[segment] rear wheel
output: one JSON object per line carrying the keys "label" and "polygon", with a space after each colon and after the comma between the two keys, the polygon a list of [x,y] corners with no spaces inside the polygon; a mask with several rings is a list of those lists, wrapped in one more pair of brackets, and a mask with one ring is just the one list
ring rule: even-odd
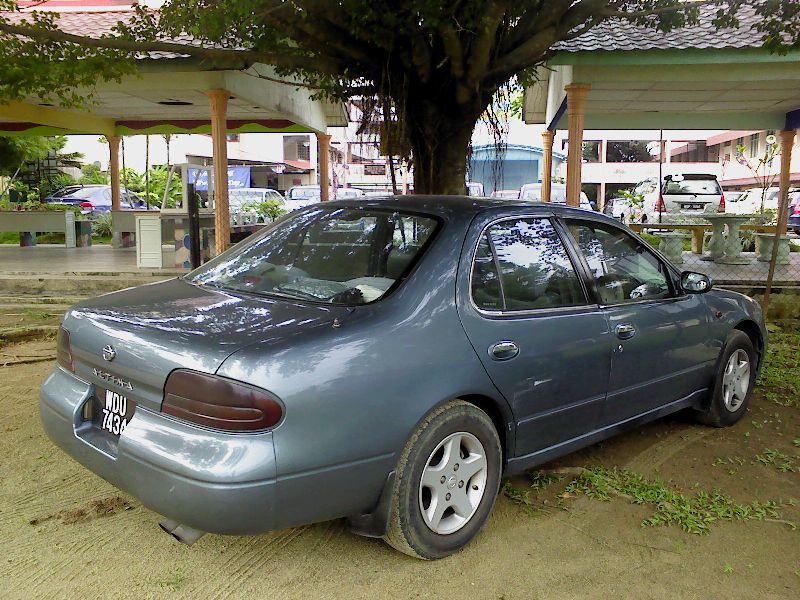
{"label": "rear wheel", "polygon": [[739,421],[746,411],[755,381],[757,362],[757,355],[751,339],[742,331],[734,330],[728,336],[718,364],[714,387],[708,408],[697,413],[697,417],[700,422],[711,426],[720,427],[730,426]]}
{"label": "rear wheel", "polygon": [[492,510],[500,483],[502,455],[498,434],[489,416],[473,405],[460,400],[453,400],[438,408],[423,421],[408,441],[398,462],[396,483],[393,492],[389,528],[384,540],[398,550],[415,557],[430,560],[444,557],[462,548],[478,533]]}

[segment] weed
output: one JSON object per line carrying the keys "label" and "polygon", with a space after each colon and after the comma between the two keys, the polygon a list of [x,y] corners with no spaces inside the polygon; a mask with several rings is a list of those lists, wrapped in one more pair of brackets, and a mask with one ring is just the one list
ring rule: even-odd
{"label": "weed", "polygon": [[774,465],[780,472],[795,472],[796,459],[785,454],[777,450],[769,448],[765,448],[763,453],[755,455],[755,459],[763,465]]}
{"label": "weed", "polygon": [[767,400],[783,406],[800,406],[800,356],[797,352],[798,340],[797,329],[794,325],[786,330],[779,327],[772,327],[768,346],[759,382],[765,389]]}
{"label": "weed", "polygon": [[532,471],[527,473],[527,476],[530,482],[532,489],[538,492],[541,491],[552,483],[559,480],[558,475],[541,471]]}
{"label": "weed", "polygon": [[734,571],[733,565],[727,564],[723,567],[723,572],[726,574],[732,574]]}
{"label": "weed", "polygon": [[706,534],[717,520],[733,521],[779,519],[776,502],[755,502],[748,504],[737,504],[732,498],[717,491],[708,492],[700,491],[690,497],[658,480],[649,480],[642,476],[627,470],[608,469],[603,467],[593,467],[587,469],[567,486],[566,491],[571,494],[582,493],[599,500],[608,500],[613,496],[620,496],[628,499],[635,504],[647,504],[656,506],[656,513],[642,522],[642,526],[677,525],[688,533]]}
{"label": "weed", "polygon": [[33,319],[46,320],[52,316],[50,312],[40,310],[32,309],[26,309],[25,312],[26,315]]}
{"label": "weed", "polygon": [[156,582],[157,585],[162,588],[168,588],[173,591],[179,589],[185,582],[187,578],[186,574],[181,569],[175,569],[169,573],[168,577]]}
{"label": "weed", "polygon": [[528,490],[524,490],[516,487],[507,481],[502,484],[502,493],[515,504],[521,506],[530,508],[529,497],[530,494]]}
{"label": "weed", "polygon": [[796,447],[800,447],[800,438],[793,440],[793,445]]}

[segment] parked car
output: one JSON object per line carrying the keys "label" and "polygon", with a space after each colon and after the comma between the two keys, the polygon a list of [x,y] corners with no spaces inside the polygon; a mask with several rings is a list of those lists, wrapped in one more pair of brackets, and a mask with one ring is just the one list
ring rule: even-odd
{"label": "parked car", "polygon": [[657,178],[650,178],[640,181],[631,192],[644,198],[641,215],[638,220],[642,222],[658,222],[660,216],[662,221],[667,221],[672,217],[700,217],[707,212],[726,212],[726,200],[715,174],[672,174],[664,177],[660,187]]}
{"label": "parked car", "polygon": [[354,532],[383,539],[408,555],[434,560],[457,551],[479,532],[493,507],[501,479],[675,411],[689,408],[703,424],[726,427],[743,418],[768,339],[759,304],[742,294],[714,289],[707,275],[680,271],[628,229],[605,215],[562,206],[453,197],[410,196],[371,200],[335,201],[294,212],[185,276],[82,301],[67,311],[57,339],[57,364],[40,389],[40,415],[47,435],[76,460],[167,518],[161,526],[187,544],[206,532],[249,534],[347,516]]}
{"label": "parked car", "polygon": [[362,197],[366,194],[361,189],[340,187],[331,193],[331,199],[338,199],[357,198]]}
{"label": "parked car", "polygon": [[[82,185],[68,186],[57,191],[44,199],[46,204],[61,204],[83,207],[83,214],[97,214],[111,211],[112,204],[111,193],[111,186],[99,184],[95,185]],[[147,204],[143,198],[125,188],[121,188],[120,205],[121,210],[147,210]],[[157,206],[151,205],[148,210],[158,210]]]}
{"label": "parked car", "polygon": [[243,208],[249,205],[255,205],[260,204],[269,200],[274,201],[282,205],[285,203],[284,197],[276,190],[268,188],[237,188],[229,190],[229,210],[232,214],[242,212]]}
{"label": "parked car", "polygon": [[497,190],[491,193],[491,198],[510,199],[519,199],[520,190]]}
{"label": "parked car", "polygon": [[301,186],[295,186],[289,189],[286,195],[285,202],[287,210],[292,211],[321,201],[321,195],[320,186],[316,185],[303,185]]}
{"label": "parked car", "polygon": [[670,215],[693,216],[701,216],[707,212],[726,212],[726,202],[720,185],[715,175],[709,174],[687,174],[683,175],[665,175],[661,189],[661,193],[653,211],[646,211],[649,220],[657,220],[658,213],[666,213]]}
{"label": "parked car", "polygon": [[484,197],[484,187],[482,183],[476,182],[466,182],[466,186],[467,190],[469,196],[478,197]]}
{"label": "parked car", "polygon": [[[542,202],[541,196],[542,182],[537,183],[531,183],[523,185],[519,193],[519,199],[531,202]],[[562,204],[566,204],[566,185],[562,184],[551,184],[551,203]],[[585,193],[581,191],[580,198],[580,208],[587,210],[595,210]]]}
{"label": "parked car", "polygon": [[[736,199],[727,203],[727,212],[738,214],[757,214],[761,213],[762,207],[762,197],[763,199],[763,209],[770,211],[777,211],[779,203],[780,193],[779,187],[774,187],[762,188],[763,187],[749,189]],[[794,195],[800,191],[795,188],[790,188],[789,193]]]}
{"label": "parked car", "polygon": [[788,228],[796,234],[800,235],[800,191],[795,191],[790,193],[790,199],[788,223]]}
{"label": "parked car", "polygon": [[604,214],[611,216],[625,224],[640,221],[643,214],[643,207],[636,204],[626,197],[616,197],[606,200],[603,210]]}

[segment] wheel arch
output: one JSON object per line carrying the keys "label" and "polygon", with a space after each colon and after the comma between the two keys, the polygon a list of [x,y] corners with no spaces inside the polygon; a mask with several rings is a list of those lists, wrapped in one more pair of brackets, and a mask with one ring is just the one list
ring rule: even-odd
{"label": "wheel arch", "polygon": [[732,329],[741,331],[749,337],[756,351],[758,359],[757,369],[759,372],[763,361],[764,341],[760,328],[753,320],[745,319],[735,325]]}
{"label": "wheel arch", "polygon": [[496,399],[484,394],[477,393],[475,394],[460,394],[456,398],[474,405],[488,415],[494,424],[501,442],[501,449],[503,457],[503,469],[509,458],[513,456],[514,448],[514,442],[513,419],[510,409],[505,401]]}

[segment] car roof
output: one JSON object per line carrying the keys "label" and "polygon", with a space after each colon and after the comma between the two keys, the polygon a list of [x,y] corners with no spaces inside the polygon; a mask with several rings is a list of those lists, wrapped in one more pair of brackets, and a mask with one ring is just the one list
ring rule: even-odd
{"label": "car roof", "polygon": [[486,211],[499,212],[512,209],[516,212],[522,209],[535,213],[553,213],[567,217],[596,217],[619,224],[617,220],[606,217],[600,213],[558,203],[547,203],[518,200],[483,197],[431,195],[407,195],[403,196],[370,197],[352,198],[325,202],[324,206],[337,207],[378,208],[427,213],[445,218],[457,216],[475,216]]}

